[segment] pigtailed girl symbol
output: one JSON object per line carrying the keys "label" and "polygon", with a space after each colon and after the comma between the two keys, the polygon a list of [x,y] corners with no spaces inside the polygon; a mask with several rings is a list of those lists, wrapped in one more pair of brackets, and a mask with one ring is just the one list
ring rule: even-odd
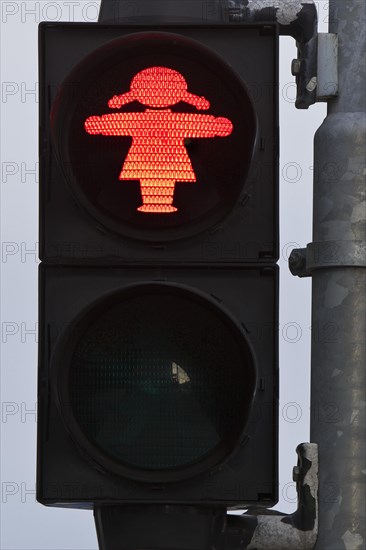
{"label": "pigtailed girl symbol", "polygon": [[111,136],[131,136],[133,140],[119,176],[119,180],[139,180],[140,184],[143,204],[137,209],[139,212],[161,214],[177,212],[177,208],[173,205],[175,182],[196,182],[196,176],[185,146],[185,138],[203,138],[226,137],[232,133],[233,125],[229,119],[210,115],[172,112],[170,108],[181,101],[194,106],[199,110],[208,110],[211,104],[205,98],[189,93],[187,83],[183,75],[177,71],[166,67],[151,67],[138,72],[131,81],[130,91],[119,96],[115,96],[109,100],[108,106],[113,109],[117,109],[136,100],[148,108],[143,112],[135,113],[116,113],[89,117],[85,122],[85,129],[89,134]]}

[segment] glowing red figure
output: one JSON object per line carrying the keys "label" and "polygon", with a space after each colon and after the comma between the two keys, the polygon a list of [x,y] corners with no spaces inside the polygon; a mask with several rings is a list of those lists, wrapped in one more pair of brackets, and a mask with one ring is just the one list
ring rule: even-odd
{"label": "glowing red figure", "polygon": [[132,136],[133,140],[119,177],[120,180],[140,180],[143,204],[137,209],[141,212],[156,213],[170,213],[178,210],[173,204],[175,182],[196,182],[196,177],[191,162],[185,147],[185,138],[212,138],[217,136],[224,137],[231,134],[233,126],[229,119],[209,115],[182,113],[174,113],[168,108],[182,101],[204,110],[210,108],[210,103],[204,98],[188,93],[186,80],[179,72],[165,67],[151,67],[140,72],[132,79],[130,91],[122,95],[113,97],[108,104],[110,108],[118,108],[135,100],[152,109],[147,108],[143,113],[118,113],[89,117],[85,122],[85,129],[90,134],[112,136]]}

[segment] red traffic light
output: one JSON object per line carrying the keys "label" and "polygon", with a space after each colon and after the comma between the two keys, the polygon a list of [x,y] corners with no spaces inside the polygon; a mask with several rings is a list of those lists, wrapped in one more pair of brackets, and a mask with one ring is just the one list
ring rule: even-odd
{"label": "red traffic light", "polygon": [[89,117],[85,122],[85,129],[89,134],[109,136],[131,136],[133,140],[119,177],[120,180],[140,180],[143,205],[136,210],[147,213],[172,213],[178,210],[173,204],[175,182],[196,182],[196,175],[185,147],[185,140],[189,138],[212,138],[218,136],[224,137],[231,134],[233,127],[231,121],[225,118],[217,118],[211,115],[188,113],[174,113],[168,108],[181,101],[189,103],[200,109],[208,109],[210,104],[205,98],[195,96],[187,92],[187,84],[183,76],[177,71],[164,67],[151,67],[137,73],[131,83],[131,91],[119,96],[114,96],[107,104],[112,108],[118,108],[126,104],[137,100],[147,107],[155,107],[161,110],[148,109],[144,112],[110,114]]}
{"label": "red traffic light", "polygon": [[242,193],[253,152],[257,129],[256,116],[248,91],[239,76],[221,57],[194,40],[174,34],[144,32],[119,38],[94,51],[75,67],[62,86],[52,114],[54,141],[67,181],[77,200],[104,228],[120,234],[147,240],[172,240],[196,234],[210,227],[228,215]]}

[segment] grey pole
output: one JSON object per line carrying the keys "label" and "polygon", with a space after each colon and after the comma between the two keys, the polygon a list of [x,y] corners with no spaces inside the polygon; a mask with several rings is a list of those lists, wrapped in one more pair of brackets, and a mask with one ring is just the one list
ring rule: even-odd
{"label": "grey pole", "polygon": [[365,509],[366,487],[365,440],[366,427],[365,420],[366,405],[365,388],[365,341],[366,337],[365,310],[366,271],[365,266],[365,97],[365,0],[330,0],[330,32],[339,34],[339,97],[329,103],[328,116],[315,135],[315,164],[312,269],[313,288],[312,315],[313,340],[312,344],[311,441],[319,444],[319,534],[316,550],[357,550],[366,548],[366,524]]}

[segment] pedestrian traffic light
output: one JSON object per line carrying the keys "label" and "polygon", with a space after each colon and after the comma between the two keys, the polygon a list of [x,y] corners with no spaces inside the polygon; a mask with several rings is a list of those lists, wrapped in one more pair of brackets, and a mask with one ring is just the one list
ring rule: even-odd
{"label": "pedestrian traffic light", "polygon": [[126,25],[43,23],[40,27],[40,257],[40,350],[39,371],[38,500],[47,505],[92,508],[100,504],[173,504],[233,508],[256,504],[268,507],[277,501],[277,423],[278,181],[277,27],[273,24],[210,26],[194,25]]}

